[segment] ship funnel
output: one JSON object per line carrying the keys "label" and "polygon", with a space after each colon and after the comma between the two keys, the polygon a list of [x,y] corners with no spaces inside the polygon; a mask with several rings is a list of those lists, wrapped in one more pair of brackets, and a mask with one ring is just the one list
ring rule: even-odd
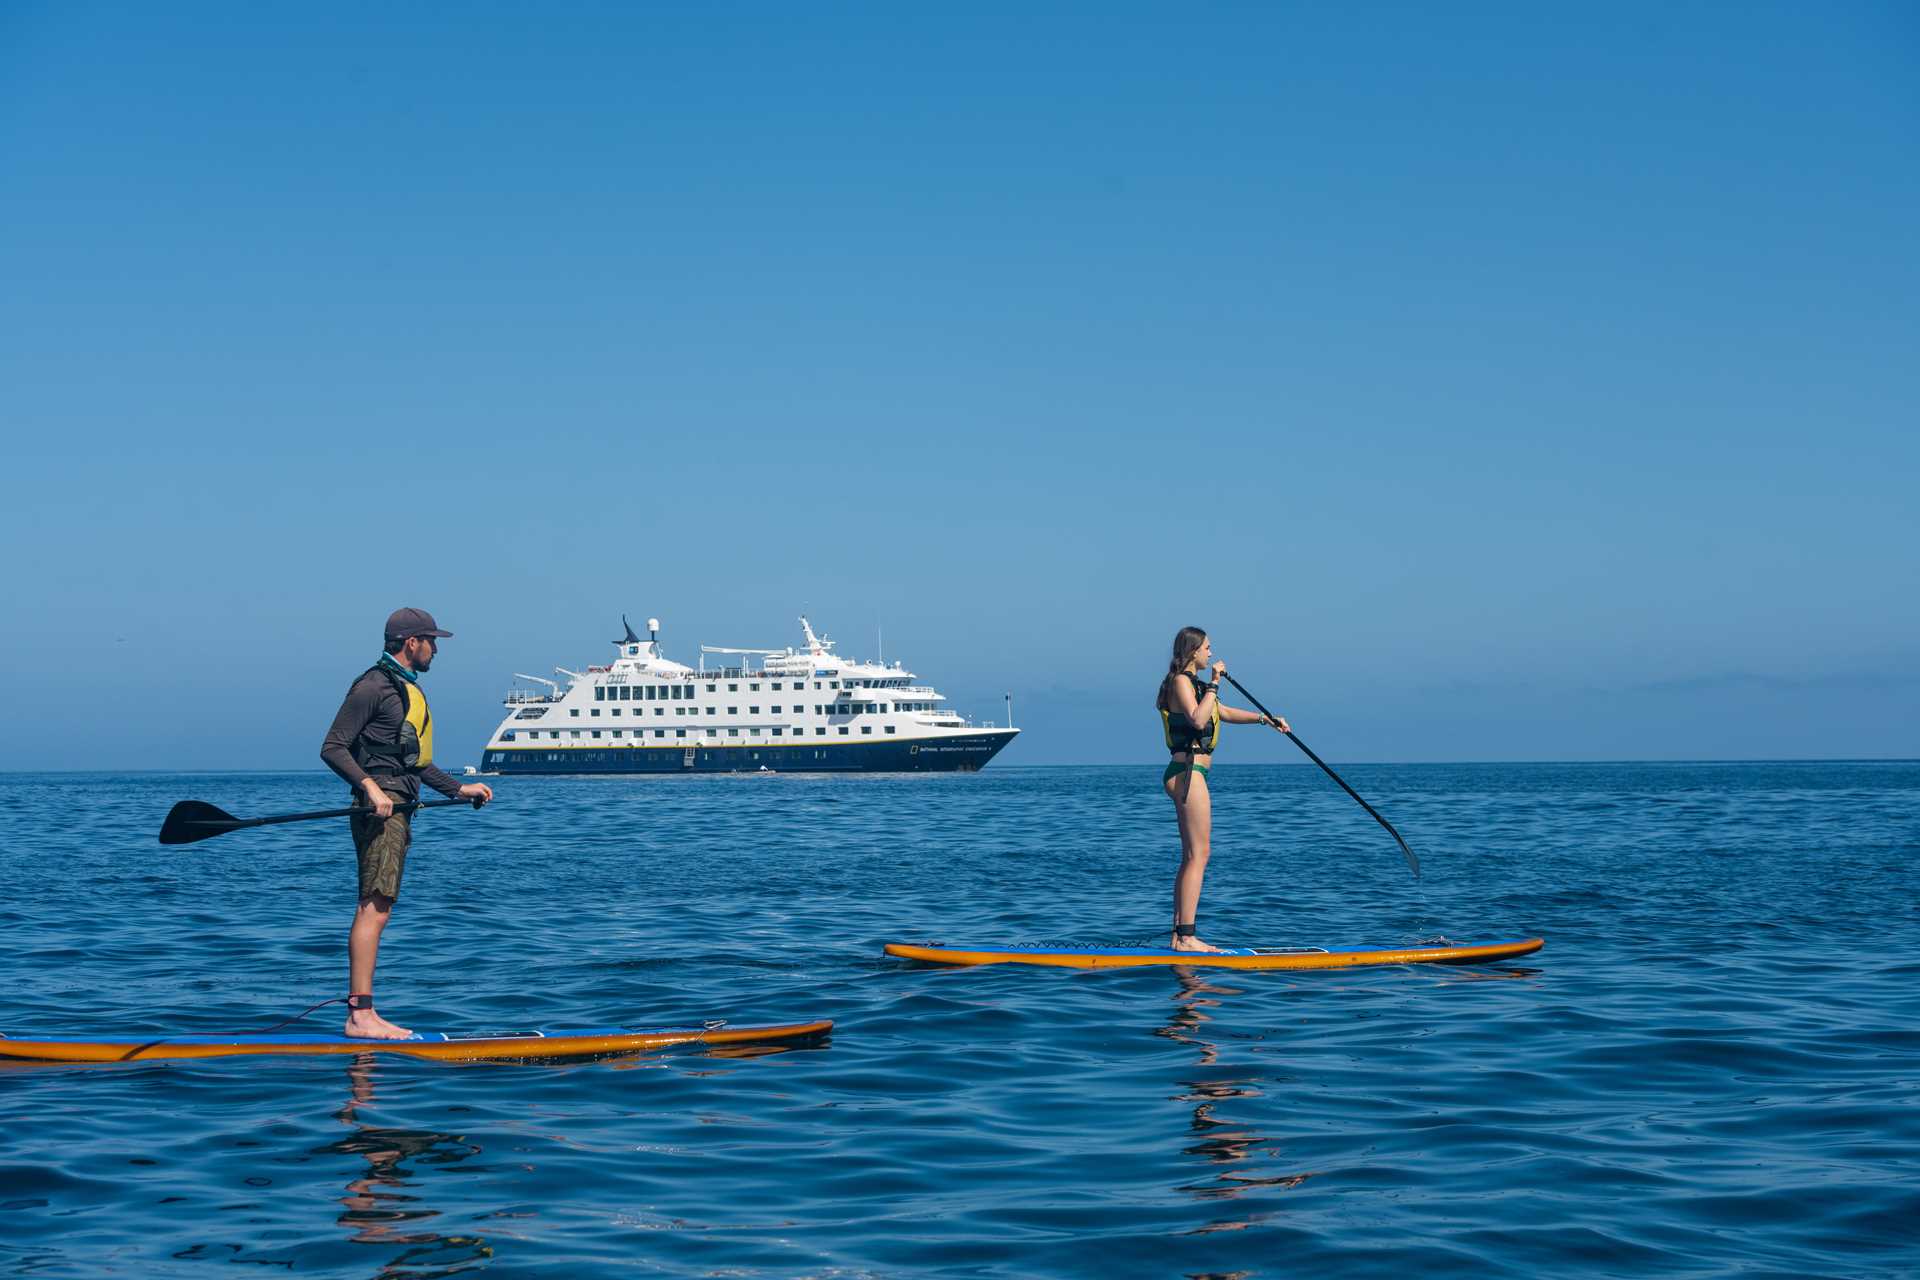
{"label": "ship funnel", "polygon": [[613,642],[619,645],[639,644],[639,638],[634,632],[624,613],[622,619],[625,635],[623,639]]}

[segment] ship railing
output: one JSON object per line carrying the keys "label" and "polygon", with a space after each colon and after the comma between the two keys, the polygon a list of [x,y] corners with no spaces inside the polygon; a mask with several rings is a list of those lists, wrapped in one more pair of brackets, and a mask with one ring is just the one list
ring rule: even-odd
{"label": "ship railing", "polygon": [[512,689],[505,695],[504,704],[509,705],[556,703],[562,701],[562,697],[556,694],[518,689]]}

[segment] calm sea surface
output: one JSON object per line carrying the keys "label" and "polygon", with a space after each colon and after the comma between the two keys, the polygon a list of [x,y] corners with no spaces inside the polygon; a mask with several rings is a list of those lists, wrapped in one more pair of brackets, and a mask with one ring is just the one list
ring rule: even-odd
{"label": "calm sea surface", "polygon": [[[1426,863],[1415,883],[1389,837],[1312,767],[1221,765],[1202,934],[1217,943],[1338,946],[1545,936],[1546,950],[1509,965],[1284,974],[912,968],[880,958],[883,941],[1128,941],[1164,934],[1177,841],[1155,768],[991,769],[973,776],[499,779],[496,807],[425,813],[381,961],[381,1010],[425,1030],[834,1018],[825,1044],[749,1057],[682,1051],[614,1062],[442,1065],[383,1056],[0,1068],[0,1275],[809,1275],[1146,1276],[1897,1276],[1920,1270],[1920,764],[1353,766],[1348,779],[1400,826]],[[344,794],[326,775],[0,775],[0,1032],[78,1035],[256,1029],[341,992],[354,869],[343,824],[303,823],[163,850],[153,837],[173,800],[200,797],[244,816],[328,806]]]}

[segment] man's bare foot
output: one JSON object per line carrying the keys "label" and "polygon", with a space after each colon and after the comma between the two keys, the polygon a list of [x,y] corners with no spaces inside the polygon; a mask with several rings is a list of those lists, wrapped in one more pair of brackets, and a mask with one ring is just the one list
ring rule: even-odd
{"label": "man's bare foot", "polygon": [[413,1034],[410,1030],[391,1023],[372,1010],[352,1010],[347,1017],[343,1033],[346,1037],[357,1038],[391,1040],[407,1039]]}
{"label": "man's bare foot", "polygon": [[1219,953],[1223,950],[1195,937],[1183,937],[1177,934],[1171,938],[1171,949],[1176,951],[1210,953]]}

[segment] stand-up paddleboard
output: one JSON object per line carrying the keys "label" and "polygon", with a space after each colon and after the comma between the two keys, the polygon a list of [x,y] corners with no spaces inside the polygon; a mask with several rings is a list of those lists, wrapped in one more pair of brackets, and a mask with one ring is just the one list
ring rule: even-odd
{"label": "stand-up paddleboard", "polygon": [[729,1045],[811,1039],[827,1035],[833,1022],[822,1020],[801,1023],[734,1027],[722,1022],[690,1027],[636,1028],[504,1032],[467,1035],[417,1032],[405,1040],[377,1040],[309,1033],[218,1035],[96,1039],[23,1039],[0,1036],[0,1058],[52,1062],[114,1062],[202,1058],[232,1055],[328,1055],[386,1052],[440,1060],[515,1060],[619,1055],[688,1044]]}
{"label": "stand-up paddleboard", "polygon": [[1040,948],[958,947],[940,943],[916,944],[890,943],[885,946],[886,954],[900,958],[949,965],[1022,964],[1060,967],[1095,968],[1171,965],[1252,970],[1300,970],[1425,963],[1440,964],[1477,964],[1509,959],[1535,952],[1545,946],[1542,938],[1506,941],[1364,950],[1233,948],[1214,953],[1181,952],[1163,948],[1136,947],[1056,946]]}

